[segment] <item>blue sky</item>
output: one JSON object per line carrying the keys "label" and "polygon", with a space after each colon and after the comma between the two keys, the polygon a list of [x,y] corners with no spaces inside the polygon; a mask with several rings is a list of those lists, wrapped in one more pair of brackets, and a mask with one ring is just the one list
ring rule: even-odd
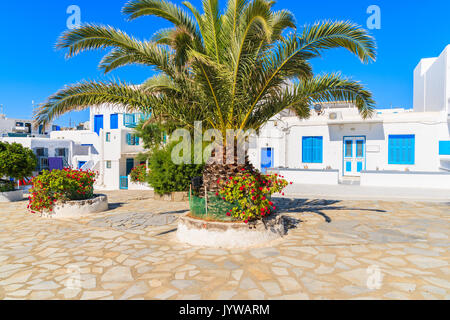
{"label": "blue sky", "polygon": [[[145,17],[128,23],[120,11],[126,0],[25,0],[20,2],[12,1],[2,1],[0,5],[0,25],[2,45],[0,52],[0,103],[8,117],[31,117],[33,112],[32,101],[36,103],[44,102],[47,97],[65,85],[77,82],[84,79],[97,80],[115,77],[134,83],[140,83],[152,75],[151,69],[142,67],[125,67],[105,77],[96,67],[102,55],[98,52],[87,52],[69,60],[64,59],[64,52],[55,50],[54,45],[57,38],[66,28],[66,21],[69,16],[66,12],[69,5],[78,5],[81,10],[81,21],[113,25],[141,39],[147,39],[157,30],[169,25],[162,20],[155,17]],[[299,26],[325,19],[340,20],[350,20],[366,27],[369,15],[366,11],[370,5],[378,5],[381,10],[381,30],[370,30],[377,41],[378,49],[378,58],[376,62],[368,65],[363,65],[353,56],[343,50],[332,50],[313,62],[315,73],[339,71],[365,84],[374,94],[378,108],[400,107],[411,108],[413,103],[413,70],[421,58],[437,56],[450,42],[450,25],[447,20],[450,10],[450,1],[446,0],[411,1],[401,0],[344,0],[298,1],[279,0],[276,5],[277,9],[286,8],[293,12]],[[68,113],[55,122],[67,126],[70,119],[74,124],[88,119],[88,111]],[[193,5],[199,5],[201,0],[192,0]],[[221,0],[223,6],[226,0]]]}

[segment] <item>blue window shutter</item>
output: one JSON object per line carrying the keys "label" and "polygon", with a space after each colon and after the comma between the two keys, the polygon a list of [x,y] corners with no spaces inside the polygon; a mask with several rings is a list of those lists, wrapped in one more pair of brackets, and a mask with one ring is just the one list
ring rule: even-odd
{"label": "blue window shutter", "polygon": [[118,129],[118,114],[111,114],[110,117],[110,128],[113,129]]}
{"label": "blue window shutter", "polygon": [[389,135],[388,152],[388,164],[415,164],[415,135]]}
{"label": "blue window shutter", "polygon": [[322,163],[323,161],[323,137],[302,137],[302,162],[305,163]]}
{"label": "blue window shutter", "polygon": [[127,133],[126,138],[127,145],[131,145],[131,134],[129,133]]}
{"label": "blue window shutter", "polygon": [[315,154],[314,159],[313,159],[315,163],[322,163],[323,161],[323,137],[314,137],[314,142]]}
{"label": "blue window shutter", "polygon": [[439,155],[450,155],[450,141],[439,141]]}
{"label": "blue window shutter", "polygon": [[307,163],[308,163],[311,161],[310,150],[310,138],[308,137],[303,137],[302,140],[302,162]]}
{"label": "blue window shutter", "polygon": [[139,137],[137,136],[135,136],[135,145],[139,145]]}

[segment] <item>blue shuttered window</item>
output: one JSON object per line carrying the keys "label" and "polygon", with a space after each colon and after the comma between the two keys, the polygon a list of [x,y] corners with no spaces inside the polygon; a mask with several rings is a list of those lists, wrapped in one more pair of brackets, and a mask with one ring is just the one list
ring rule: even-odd
{"label": "blue shuttered window", "polygon": [[409,164],[411,165],[415,163],[415,135],[389,135],[388,156],[388,164]]}
{"label": "blue shuttered window", "polygon": [[323,137],[303,137],[302,140],[302,162],[305,163],[322,163],[323,161]]}
{"label": "blue shuttered window", "polygon": [[133,134],[127,133],[126,137],[126,141],[127,145],[139,145],[139,143],[140,141],[138,136]]}
{"label": "blue shuttered window", "polygon": [[118,129],[118,114],[111,114],[110,117],[110,129]]}
{"label": "blue shuttered window", "polygon": [[125,114],[123,115],[124,119],[124,126],[130,128],[132,128],[136,127],[136,118],[135,114]]}
{"label": "blue shuttered window", "polygon": [[450,141],[439,141],[439,155],[450,155]]}

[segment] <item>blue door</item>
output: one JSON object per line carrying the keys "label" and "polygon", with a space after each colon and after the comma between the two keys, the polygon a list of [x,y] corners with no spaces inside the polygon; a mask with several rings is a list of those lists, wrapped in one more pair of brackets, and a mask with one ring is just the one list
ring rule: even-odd
{"label": "blue door", "polygon": [[365,169],[366,163],[366,141],[365,137],[345,137],[344,140],[343,150],[344,152],[343,156],[344,168],[344,176],[361,176],[361,171]]}
{"label": "blue door", "polygon": [[131,172],[134,167],[134,159],[132,158],[128,158],[130,159],[126,159],[126,175],[128,176]]}
{"label": "blue door", "polygon": [[99,135],[100,130],[103,129],[103,115],[95,115],[94,118],[94,131]]}
{"label": "blue door", "polygon": [[261,151],[261,171],[264,175],[266,173],[267,169],[268,168],[272,168],[273,166],[273,148],[262,148]]}

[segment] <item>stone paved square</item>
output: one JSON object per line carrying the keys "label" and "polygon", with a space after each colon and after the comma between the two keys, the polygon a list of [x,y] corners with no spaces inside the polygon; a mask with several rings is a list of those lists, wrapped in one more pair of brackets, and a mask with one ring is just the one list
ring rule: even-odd
{"label": "stone paved square", "polygon": [[220,249],[193,247],[176,241],[177,218],[188,210],[188,203],[156,201],[149,191],[107,191],[111,210],[76,220],[46,219],[26,212],[26,201],[10,204],[0,204],[0,299],[279,299],[450,299],[450,252],[450,203],[367,201],[348,201],[280,198],[276,200],[279,211],[292,217],[288,233],[283,239],[246,249]]}

